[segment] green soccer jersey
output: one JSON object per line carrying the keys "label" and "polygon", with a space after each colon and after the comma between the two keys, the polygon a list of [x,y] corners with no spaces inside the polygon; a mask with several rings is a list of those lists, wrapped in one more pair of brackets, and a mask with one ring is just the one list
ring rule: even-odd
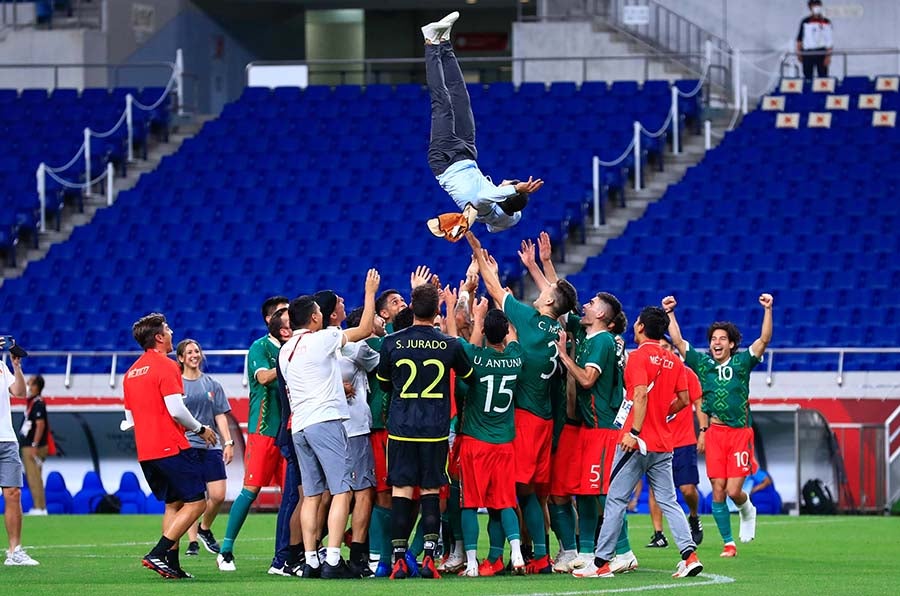
{"label": "green soccer jersey", "polygon": [[576,342],[575,363],[582,368],[596,368],[600,374],[593,386],[589,390],[576,385],[576,409],[585,426],[594,428],[616,429],[613,423],[624,396],[624,370],[625,358],[623,345],[616,341],[615,335],[607,331],[603,331],[590,335],[582,325],[580,317],[570,314],[567,321],[567,329],[573,336]]}
{"label": "green soccer jersey", "polygon": [[[369,393],[367,397],[372,416],[371,430],[378,430],[385,429],[390,401],[391,396],[381,388],[381,385],[376,378],[377,369],[373,369],[368,375]],[[364,341],[375,351],[380,352],[384,339],[381,337],[373,337]]]}
{"label": "green soccer jersey", "polygon": [[703,412],[717,418],[727,425],[733,427],[750,427],[752,422],[749,404],[749,392],[750,372],[762,361],[747,350],[735,354],[726,362],[720,365],[707,353],[700,353],[689,344],[684,363],[695,372],[700,380],[703,392]]}
{"label": "green soccer jersey", "polygon": [[474,371],[464,403],[462,414],[462,433],[482,441],[495,444],[511,443],[515,436],[513,398],[517,382],[523,366],[523,351],[518,342],[511,342],[502,353],[488,347],[477,347],[461,339],[464,350],[472,363]]}
{"label": "green soccer jersey", "polygon": [[277,365],[280,347],[274,339],[267,335],[253,342],[248,351],[247,361],[249,396],[248,433],[265,435],[271,437],[277,436],[281,423],[277,380],[266,386],[258,382],[256,378],[256,371],[263,369],[274,369]]}
{"label": "green soccer jersey", "polygon": [[519,378],[515,395],[515,407],[523,409],[545,420],[552,419],[551,401],[550,396],[552,385],[549,381],[559,368],[558,351],[556,343],[561,326],[558,321],[548,316],[541,315],[536,309],[517,300],[510,295],[506,295],[503,302],[503,310],[515,328],[524,354],[522,371]]}

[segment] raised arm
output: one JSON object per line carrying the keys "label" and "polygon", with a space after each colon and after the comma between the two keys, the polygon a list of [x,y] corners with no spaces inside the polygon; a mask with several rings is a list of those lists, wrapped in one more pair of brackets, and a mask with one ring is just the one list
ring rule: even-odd
{"label": "raised arm", "polygon": [[675,314],[675,310],[677,302],[674,296],[666,296],[662,301],[662,307],[668,314],[669,320],[668,331],[673,345],[683,357],[687,354],[687,343],[682,336]]}
{"label": "raised arm", "polygon": [[457,304],[457,291],[448,284],[445,288],[441,289],[440,293],[446,306],[446,316],[444,320],[446,327],[446,334],[454,337],[458,337],[458,330],[455,312]]}
{"label": "raised arm", "polygon": [[466,233],[466,237],[471,247],[479,265],[479,271],[489,294],[494,300],[497,307],[501,309],[507,292],[501,284],[499,277],[499,268],[495,260],[486,250],[482,248],[480,242],[471,231]]}
{"label": "raised arm", "polygon": [[559,278],[552,261],[552,248],[549,235],[543,230],[538,237],[539,256],[544,275],[547,280],[550,284],[557,282]]}
{"label": "raised arm", "polygon": [[411,290],[430,281],[432,277],[430,270],[427,266],[422,265],[416,268],[417,269],[410,274],[410,282]]}
{"label": "raised arm", "polygon": [[468,342],[474,346],[480,347],[483,346],[484,333],[483,335],[485,317],[488,310],[488,302],[486,298],[477,298],[472,304],[473,323],[471,336]]}
{"label": "raised arm", "polygon": [[772,338],[773,330],[773,295],[766,293],[762,293],[759,298],[759,302],[764,310],[764,314],[761,329],[760,336],[750,347],[751,353],[756,357],[761,358]]}
{"label": "raised arm", "polygon": [[533,242],[529,239],[523,239],[518,254],[520,259],[540,292],[544,291],[551,285],[543,272],[537,264],[535,260],[535,248]]}
{"label": "raised arm", "polygon": [[375,296],[380,284],[380,276],[377,270],[371,268],[367,273],[365,288],[364,309],[361,318],[359,326],[344,331],[342,343],[358,341],[368,338],[372,333],[374,326],[375,304]]}

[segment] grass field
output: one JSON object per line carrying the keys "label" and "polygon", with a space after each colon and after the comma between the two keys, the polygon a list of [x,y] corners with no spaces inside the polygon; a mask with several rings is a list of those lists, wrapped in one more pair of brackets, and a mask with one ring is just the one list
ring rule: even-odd
{"label": "grass field", "polygon": [[[272,556],[274,514],[250,514],[236,545],[236,573],[221,573],[215,568],[214,557],[203,550],[198,558],[181,557],[183,567],[195,575],[194,581],[168,581],[141,567],[140,560],[159,535],[160,516],[56,516],[25,519],[24,544],[41,565],[33,568],[0,567],[0,594],[105,595],[210,594],[215,596],[314,593],[318,596],[384,594],[412,590],[425,595],[590,594],[657,591],[692,594],[764,595],[900,594],[900,517],[760,517],[756,542],[739,546],[739,557],[729,560],[718,558],[721,545],[711,516],[705,516],[706,540],[698,552],[706,570],[698,577],[675,581],[669,576],[679,558],[675,548],[647,549],[642,546],[651,534],[648,515],[630,517],[631,536],[641,568],[636,571],[613,579],[577,579],[567,576],[468,578],[448,577],[439,581],[412,579],[400,583],[382,579],[342,581],[306,580],[265,575]],[[220,537],[226,522],[223,515],[214,528]],[[486,544],[486,532],[482,531],[482,542]]]}

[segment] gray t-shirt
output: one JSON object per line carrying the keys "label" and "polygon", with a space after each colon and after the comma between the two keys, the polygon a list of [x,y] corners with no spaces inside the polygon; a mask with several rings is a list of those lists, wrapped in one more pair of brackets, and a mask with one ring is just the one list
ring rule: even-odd
{"label": "gray t-shirt", "polygon": [[[215,421],[215,415],[228,413],[231,409],[221,385],[210,376],[203,374],[198,380],[183,379],[185,394],[184,405],[200,423],[213,429],[218,434],[218,430]],[[220,436],[215,446],[207,446],[205,440],[189,431],[186,435],[192,448],[222,449]]]}

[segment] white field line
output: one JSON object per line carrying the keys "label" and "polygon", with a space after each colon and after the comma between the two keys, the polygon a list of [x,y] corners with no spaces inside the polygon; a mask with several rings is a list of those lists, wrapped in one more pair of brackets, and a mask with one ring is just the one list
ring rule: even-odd
{"label": "white field line", "polygon": [[[657,590],[666,590],[682,588],[693,588],[701,586],[734,583],[736,579],[722,575],[701,573],[698,577],[705,581],[684,581],[650,585],[618,588],[601,588],[579,591],[553,592],[540,592],[525,594],[517,594],[517,596],[574,596],[600,594],[623,593]],[[606,578],[584,579],[585,584],[597,586],[603,584],[610,586],[615,583],[614,579]],[[638,573],[644,572],[663,573],[671,575],[671,571],[641,568]]]}

